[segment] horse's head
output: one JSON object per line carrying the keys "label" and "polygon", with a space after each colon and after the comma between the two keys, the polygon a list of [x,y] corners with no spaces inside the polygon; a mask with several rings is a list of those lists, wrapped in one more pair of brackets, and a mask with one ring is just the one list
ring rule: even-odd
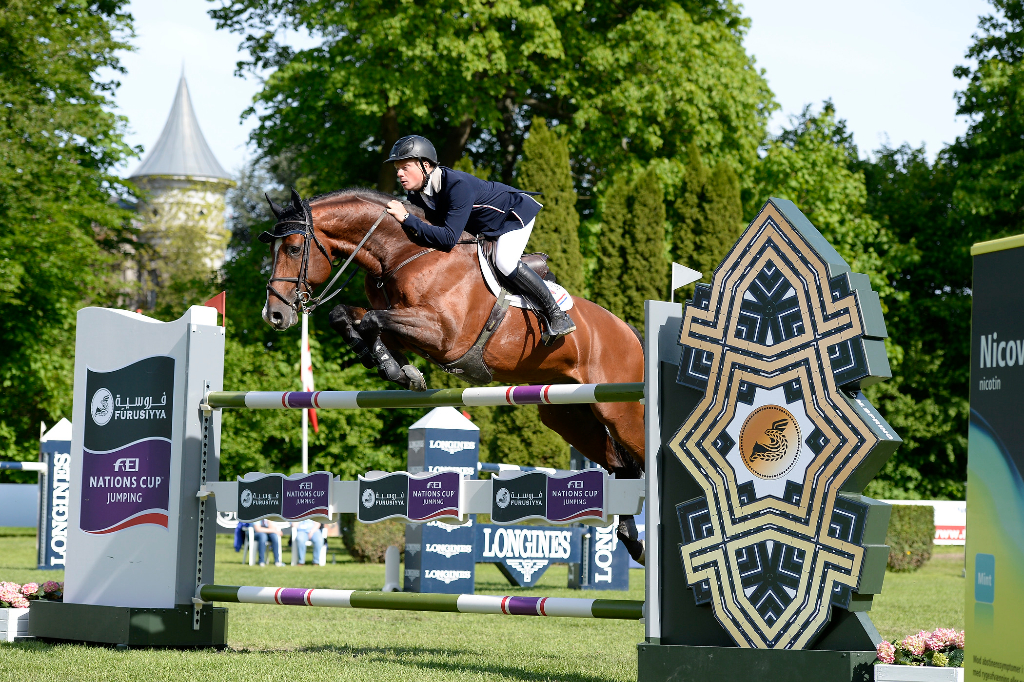
{"label": "horse's head", "polygon": [[298,321],[298,314],[313,297],[313,289],[327,280],[331,272],[331,260],[329,252],[322,243],[323,235],[316,232],[309,203],[302,201],[298,193],[292,190],[292,204],[286,208],[278,205],[268,198],[272,210],[277,220],[272,232],[264,232],[259,237],[260,241],[271,244],[273,261],[270,280],[267,285],[267,300],[263,312],[263,319],[278,331],[286,330]]}

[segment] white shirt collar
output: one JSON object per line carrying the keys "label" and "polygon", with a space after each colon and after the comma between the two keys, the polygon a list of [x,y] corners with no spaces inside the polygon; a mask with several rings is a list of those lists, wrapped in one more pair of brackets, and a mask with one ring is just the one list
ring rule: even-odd
{"label": "white shirt collar", "polygon": [[429,177],[429,179],[425,186],[421,191],[421,193],[427,196],[431,196],[440,191],[442,178],[442,168],[439,166],[434,168]]}

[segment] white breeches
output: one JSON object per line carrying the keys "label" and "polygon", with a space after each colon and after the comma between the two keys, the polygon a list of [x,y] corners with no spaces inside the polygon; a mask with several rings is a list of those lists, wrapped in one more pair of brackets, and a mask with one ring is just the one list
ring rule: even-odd
{"label": "white breeches", "polygon": [[525,227],[508,232],[498,237],[496,241],[495,263],[498,269],[506,276],[512,275],[516,269],[534,227],[535,220],[531,220]]}

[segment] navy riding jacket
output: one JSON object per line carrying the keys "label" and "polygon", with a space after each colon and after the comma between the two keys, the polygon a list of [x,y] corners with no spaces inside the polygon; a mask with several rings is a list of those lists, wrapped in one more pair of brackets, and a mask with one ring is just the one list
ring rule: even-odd
{"label": "navy riding jacket", "polygon": [[440,190],[429,197],[417,191],[408,191],[408,201],[424,210],[428,223],[410,213],[404,223],[419,243],[444,251],[451,251],[464,231],[492,239],[511,231],[525,227],[540,212],[541,204],[520,190],[500,183],[484,181],[470,174],[441,166],[442,177]]}

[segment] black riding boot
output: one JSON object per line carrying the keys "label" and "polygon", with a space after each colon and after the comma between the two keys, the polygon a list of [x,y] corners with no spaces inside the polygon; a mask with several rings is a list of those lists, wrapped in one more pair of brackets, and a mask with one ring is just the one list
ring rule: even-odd
{"label": "black riding boot", "polygon": [[535,272],[520,262],[516,270],[509,278],[520,294],[527,296],[539,313],[544,318],[546,329],[543,338],[544,345],[549,345],[557,338],[573,332],[577,328],[569,315],[560,309],[541,277]]}

